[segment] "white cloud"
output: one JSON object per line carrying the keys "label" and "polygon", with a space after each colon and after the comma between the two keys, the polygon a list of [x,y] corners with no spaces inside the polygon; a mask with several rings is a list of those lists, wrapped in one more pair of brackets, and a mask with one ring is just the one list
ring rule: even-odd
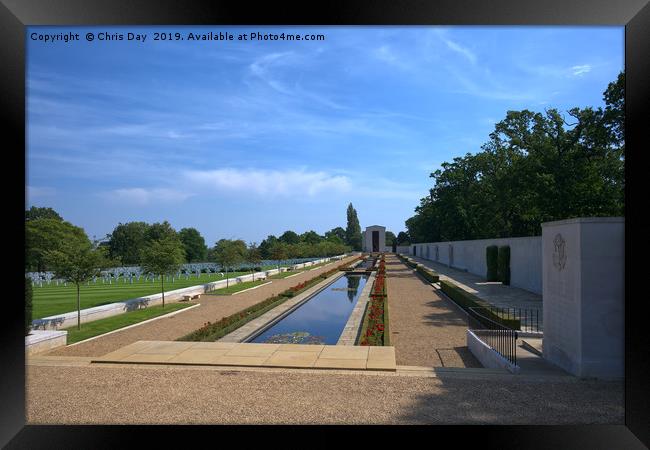
{"label": "white cloud", "polygon": [[160,202],[181,202],[194,194],[187,193],[166,188],[154,188],[150,189],[140,188],[125,188],[123,189],[117,189],[103,194],[103,197],[113,202],[117,203],[140,206]]}
{"label": "white cloud", "polygon": [[350,190],[351,183],[348,177],[339,175],[332,175],[322,171],[310,172],[303,170],[289,170],[239,169],[228,168],[206,171],[186,171],[184,174],[187,180],[202,186],[223,191],[250,192],[260,195],[277,196],[302,196],[306,194],[312,196],[322,192],[346,192]]}
{"label": "white cloud", "polygon": [[576,65],[571,68],[573,76],[582,76],[582,75],[591,71],[591,66],[589,65]]}
{"label": "white cloud", "polygon": [[470,61],[474,65],[477,61],[477,57],[473,52],[457,43],[451,40],[446,38],[442,38],[443,42],[447,45],[448,48],[455,52],[460,54]]}

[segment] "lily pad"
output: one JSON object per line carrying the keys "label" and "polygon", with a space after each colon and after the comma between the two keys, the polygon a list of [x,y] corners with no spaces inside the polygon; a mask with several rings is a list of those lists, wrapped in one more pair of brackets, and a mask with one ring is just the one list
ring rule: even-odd
{"label": "lily pad", "polygon": [[316,345],[325,344],[323,336],[313,336],[306,332],[293,332],[291,333],[286,333],[273,335],[269,337],[265,340],[265,343],[295,344],[301,344]]}

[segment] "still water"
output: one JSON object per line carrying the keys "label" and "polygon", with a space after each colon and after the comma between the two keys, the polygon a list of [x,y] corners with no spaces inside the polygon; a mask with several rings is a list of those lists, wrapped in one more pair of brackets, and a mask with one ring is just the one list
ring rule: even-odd
{"label": "still water", "polygon": [[249,342],[262,343],[326,344],[331,346],[336,344],[359,297],[367,281],[368,277],[364,275],[345,275],[318,293],[300,307],[258,336]]}

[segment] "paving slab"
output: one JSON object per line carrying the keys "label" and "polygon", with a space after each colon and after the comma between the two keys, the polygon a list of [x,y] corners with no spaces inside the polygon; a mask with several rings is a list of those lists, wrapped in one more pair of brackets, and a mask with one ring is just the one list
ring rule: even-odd
{"label": "paving slab", "polygon": [[395,347],[367,347],[324,345],[205,342],[198,343],[190,342],[139,341],[100,357],[90,358],[90,363],[129,364],[141,364],[186,365],[201,365],[255,367],[268,367],[306,369],[314,368],[325,369],[396,371]]}
{"label": "paving slab", "polygon": [[313,367],[318,358],[319,354],[315,352],[295,351],[277,351],[263,363],[264,366],[285,367]]}
{"label": "paving slab", "polygon": [[256,345],[250,345],[240,344],[227,351],[227,356],[257,356],[255,357],[264,356],[269,356],[277,350],[278,350],[281,344],[265,344],[261,343]]}
{"label": "paving slab", "polygon": [[186,363],[190,364],[194,363],[199,364],[215,364],[219,357],[224,356],[228,351],[228,349],[188,349],[168,360],[169,362],[178,363]]}
{"label": "paving slab", "polygon": [[320,355],[320,359],[358,359],[367,360],[368,356],[368,347],[344,346],[326,346],[323,350]]}
{"label": "paving slab", "polygon": [[367,369],[367,360],[355,358],[356,359],[332,358],[319,358],[315,363],[313,367],[317,368],[328,369],[339,369],[343,368],[348,369]]}

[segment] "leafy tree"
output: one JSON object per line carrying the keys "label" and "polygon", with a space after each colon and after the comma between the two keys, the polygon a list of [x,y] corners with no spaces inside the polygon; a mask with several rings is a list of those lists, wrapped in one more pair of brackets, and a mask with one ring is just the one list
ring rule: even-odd
{"label": "leafy tree", "polygon": [[621,73],[616,81],[609,84],[604,94],[605,108],[570,108],[565,114],[555,109],[547,109],[544,113],[529,111],[508,111],[505,118],[496,125],[480,152],[454,158],[452,162],[444,162],[440,169],[431,174],[435,183],[428,196],[422,199],[413,216],[405,222],[412,242],[421,242],[540,235],[542,222],[585,216],[618,216],[624,214],[624,74]]}
{"label": "leafy tree", "polygon": [[170,275],[177,272],[185,260],[185,253],[182,244],[180,240],[167,236],[160,239],[156,239],[148,242],[146,246],[142,249],[140,258],[142,270],[160,277],[161,282],[162,302],[163,309],[165,305],[165,298],[164,281],[165,275]]}
{"label": "leafy tree", "polygon": [[165,221],[161,223],[155,223],[147,227],[145,232],[144,237],[146,241],[163,240],[169,239],[176,240],[180,240],[177,232],[173,228],[168,221]]}
{"label": "leafy tree", "polygon": [[29,210],[25,211],[25,220],[27,221],[45,218],[48,219],[53,219],[63,221],[62,217],[53,209],[48,207],[40,207],[32,206]]}
{"label": "leafy tree", "polygon": [[26,236],[26,266],[28,270],[35,270],[41,272],[45,271],[49,269],[45,256],[48,251],[59,250],[66,246],[68,241],[76,239],[88,239],[83,229],[75,226],[68,222],[57,219],[49,218],[37,218],[26,222],[25,228]]}
{"label": "leafy tree", "polygon": [[[276,242],[270,247],[269,251],[271,259],[282,262],[287,259],[288,255],[288,251],[287,247],[288,247],[285,243],[281,242]],[[279,270],[279,264],[278,267]]]}
{"label": "leafy tree", "polygon": [[246,258],[247,262],[251,265],[251,268],[253,276],[253,282],[254,280],[255,268],[262,262],[262,258],[261,253],[259,249],[255,243],[250,243],[246,254]]}
{"label": "leafy tree", "polygon": [[330,241],[332,241],[338,243],[345,243],[346,241],[346,234],[345,230],[341,227],[337,227],[325,233],[325,238]]}
{"label": "leafy tree", "polygon": [[297,244],[300,242],[300,238],[298,234],[292,231],[288,230],[283,233],[278,239],[282,242],[286,244]]}
{"label": "leafy tree", "polygon": [[353,250],[357,251],[361,250],[362,241],[361,230],[356,210],[354,208],[351,202],[347,209],[347,220],[346,237],[345,241]]}
{"label": "leafy tree", "polygon": [[385,234],[385,240],[386,246],[392,246],[394,241],[395,241],[396,237],[391,231],[386,231]]}
{"label": "leafy tree", "polygon": [[267,238],[260,243],[259,248],[263,258],[267,259],[271,258],[270,254],[270,250],[271,246],[277,242],[278,242],[278,238],[273,235],[269,235]]}
{"label": "leafy tree", "polygon": [[113,231],[109,236],[108,243],[109,253],[111,258],[120,260],[125,265],[136,265],[140,264],[140,255],[146,244],[146,240],[145,236],[150,226],[144,222],[129,222],[124,224],[120,223],[115,227]]}
{"label": "leafy tree", "polygon": [[[228,269],[232,268],[246,259],[247,249],[245,242],[241,240],[235,240],[221,239],[216,244],[214,250],[214,256],[215,260],[221,267],[226,269],[226,278],[228,273]],[[227,277],[227,288],[229,285],[229,281]]]}
{"label": "leafy tree", "polygon": [[77,297],[78,323],[78,329],[80,329],[80,288],[81,284],[90,280],[95,277],[100,275],[101,266],[103,265],[103,258],[101,252],[93,248],[89,239],[84,234],[83,238],[75,237],[68,239],[60,249],[50,250],[46,251],[45,256],[48,264],[52,269],[56,277],[63,279],[76,285]]}
{"label": "leafy tree", "polygon": [[409,245],[410,243],[410,239],[409,235],[405,232],[399,232],[396,239],[397,239],[397,244],[400,245]]}
{"label": "leafy tree", "polygon": [[194,262],[205,261],[207,257],[207,247],[204,240],[199,231],[194,228],[184,228],[179,231],[179,237],[184,247],[188,264],[189,263]]}
{"label": "leafy tree", "polygon": [[312,230],[310,230],[300,235],[300,241],[305,243],[314,245],[317,244],[323,240],[323,237],[319,235],[319,234]]}

